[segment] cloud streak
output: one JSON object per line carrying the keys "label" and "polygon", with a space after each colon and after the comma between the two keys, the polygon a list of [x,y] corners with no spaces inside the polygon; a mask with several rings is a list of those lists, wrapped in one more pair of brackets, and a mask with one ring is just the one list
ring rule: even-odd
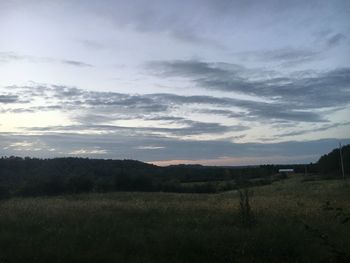
{"label": "cloud streak", "polygon": [[[41,106],[31,106],[7,108],[7,111],[14,112],[27,112],[56,110],[69,111],[75,110],[80,112],[73,117],[77,122],[87,123],[106,122],[121,119],[133,119],[158,120],[178,122],[184,124],[189,124],[190,121],[185,122],[181,116],[172,115],[181,108],[187,107],[190,113],[202,111],[195,108],[199,105],[206,108],[205,112],[214,115],[219,115],[243,121],[264,121],[268,119],[272,122],[277,121],[322,122],[327,121],[322,112],[309,111],[317,106],[321,109],[337,105],[328,103],[325,105],[315,105],[312,101],[304,108],[290,100],[266,102],[248,100],[242,99],[207,96],[186,96],[166,93],[162,93],[138,95],[110,92],[93,92],[66,86],[39,86],[30,87],[8,87],[14,95],[10,97],[0,94],[3,102],[12,102],[19,97],[34,101],[45,99],[46,104]],[[337,95],[334,99],[340,99]],[[321,100],[322,93],[319,98]]]}
{"label": "cloud streak", "polygon": [[93,67],[93,65],[80,61],[70,60],[64,59],[60,59],[45,57],[38,57],[26,55],[21,55],[14,52],[0,52],[0,63],[7,63],[19,61],[23,61],[31,63],[50,63],[61,64],[76,67]]}

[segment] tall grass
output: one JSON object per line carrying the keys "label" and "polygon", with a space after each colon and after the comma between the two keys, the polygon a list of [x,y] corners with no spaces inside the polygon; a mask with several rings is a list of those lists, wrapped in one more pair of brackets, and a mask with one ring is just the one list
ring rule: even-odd
{"label": "tall grass", "polygon": [[[349,188],[345,187],[338,181],[306,182],[302,183],[300,178],[293,178],[266,186],[254,188],[254,198],[247,201],[257,220],[254,227],[242,227],[239,194],[235,191],[218,194],[125,193],[93,194],[85,194],[55,197],[25,198],[17,198],[0,201],[0,262],[228,262],[336,262],[339,258],[326,246],[322,240],[305,228],[305,223],[320,232],[326,234],[332,244],[346,253],[350,250],[350,223],[341,223],[338,216],[322,208],[329,199],[333,207],[342,208],[345,214],[350,211]],[[340,259],[347,260],[348,253]]]}

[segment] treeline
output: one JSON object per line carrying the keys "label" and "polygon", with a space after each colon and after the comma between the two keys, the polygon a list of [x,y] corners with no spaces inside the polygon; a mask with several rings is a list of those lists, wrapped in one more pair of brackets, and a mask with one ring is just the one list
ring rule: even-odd
{"label": "treeline", "polygon": [[[161,167],[133,160],[110,160],[79,158],[64,158],[46,159],[11,157],[0,157],[0,198],[12,196],[25,196],[56,195],[69,193],[123,191],[156,191],[194,193],[212,193],[249,186],[269,184],[275,180],[283,179],[285,175],[279,175],[278,170],[282,168],[293,168],[296,173],[321,174],[335,176],[340,174],[340,161],[339,148],[321,157],[317,163],[305,165],[268,165],[237,167],[212,167],[197,165],[180,165]],[[350,169],[350,144],[342,148],[344,168],[346,174]]]}
{"label": "treeline", "polygon": [[279,166],[267,165],[252,167],[209,167],[197,165],[181,165],[161,167],[133,160],[108,160],[81,158],[64,158],[46,159],[11,157],[1,157],[0,162],[0,197],[17,196],[27,196],[54,195],[70,193],[122,191],[155,191],[178,192],[211,193],[256,184],[266,184],[271,182],[271,176],[277,173]]}
{"label": "treeline", "polygon": [[[325,174],[329,174],[338,175],[342,173],[341,169],[341,165],[340,150],[339,148],[333,150],[329,153],[322,156],[320,158],[316,164],[316,168],[320,173]],[[350,169],[350,145],[347,145],[342,147],[342,153],[344,172],[349,175]]]}
{"label": "treeline", "polygon": [[45,159],[10,157],[4,157],[0,159],[0,194],[4,195],[19,196],[54,195],[68,193],[77,193],[95,191],[100,192],[124,190],[144,191],[151,190],[153,182],[152,173],[153,175],[158,168],[155,166],[132,160],[101,160],[82,158],[65,158]]}

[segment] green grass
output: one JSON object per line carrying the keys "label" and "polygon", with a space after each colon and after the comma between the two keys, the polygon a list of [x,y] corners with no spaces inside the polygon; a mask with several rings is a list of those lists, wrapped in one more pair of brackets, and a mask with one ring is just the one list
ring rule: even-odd
{"label": "green grass", "polygon": [[[250,227],[242,225],[239,213],[239,197],[236,191],[214,194],[127,193],[87,194],[53,197],[27,198],[14,198],[0,202],[0,262],[164,262],[345,262],[350,253],[350,222],[340,223],[350,213],[350,183],[338,180],[302,182],[302,177],[295,177],[266,186],[252,188],[254,193],[251,199],[251,206],[256,218],[256,224]],[[331,209],[323,209],[327,201]],[[337,256],[338,251],[346,254]]]}

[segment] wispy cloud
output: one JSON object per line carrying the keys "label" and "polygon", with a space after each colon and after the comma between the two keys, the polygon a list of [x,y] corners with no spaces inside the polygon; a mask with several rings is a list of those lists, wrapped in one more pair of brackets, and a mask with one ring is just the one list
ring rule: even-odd
{"label": "wispy cloud", "polygon": [[107,154],[107,150],[96,148],[92,148],[94,149],[82,149],[74,150],[68,153],[70,155],[75,155],[79,156],[86,155],[103,155]]}
{"label": "wispy cloud", "polygon": [[14,52],[0,52],[0,62],[5,63],[13,62],[14,61],[25,61],[31,63],[50,63],[63,64],[76,67],[93,67],[93,65],[80,61],[71,60],[65,59],[61,59],[46,57],[39,57],[27,55],[18,54]]}
{"label": "wispy cloud", "polygon": [[345,126],[349,126],[350,124],[350,122],[345,122],[347,123],[340,123],[326,124],[319,127],[315,127],[311,129],[304,129],[287,132],[281,133],[275,136],[280,138],[283,137],[288,137],[293,136],[306,134],[316,132],[324,131],[335,128]]}
{"label": "wispy cloud", "polygon": [[[109,92],[91,92],[71,87],[52,85],[54,86],[14,87],[10,87],[13,96],[35,100],[40,100],[45,99],[45,105],[7,108],[6,110],[13,112],[56,110],[67,111],[74,111],[74,120],[85,124],[107,123],[114,120],[127,119],[136,119],[168,121],[172,121],[185,125],[196,126],[197,131],[204,130],[202,131],[219,129],[223,130],[224,126],[216,125],[206,126],[201,126],[194,121],[184,119],[174,113],[181,108],[187,106],[190,113],[199,112],[215,115],[220,115],[235,119],[242,121],[264,121],[267,119],[272,122],[281,120],[290,121],[313,122],[325,122],[326,118],[321,111],[315,111],[311,109],[321,109],[339,105],[340,101],[346,99],[347,93],[343,92],[343,98],[339,98],[338,94],[334,94],[334,101],[338,98],[337,104],[329,103],[316,105],[314,101],[307,102],[305,98],[305,105],[293,101],[288,94],[284,100],[274,100],[271,102],[262,102],[242,99],[207,96],[187,96],[172,94],[155,94],[137,95]],[[11,98],[4,97],[3,101],[14,100]],[[202,105],[202,110],[196,108],[196,105]],[[319,98],[320,102],[324,95],[320,94]]]}
{"label": "wispy cloud", "polygon": [[293,67],[309,62],[319,60],[323,57],[321,56],[324,51],[324,49],[319,48],[318,50],[314,48],[313,49],[309,48],[300,48],[287,47],[283,48],[276,49],[270,50],[250,51],[235,53],[232,55],[239,58],[243,60],[256,62],[263,63],[268,63],[281,66],[279,67]]}

